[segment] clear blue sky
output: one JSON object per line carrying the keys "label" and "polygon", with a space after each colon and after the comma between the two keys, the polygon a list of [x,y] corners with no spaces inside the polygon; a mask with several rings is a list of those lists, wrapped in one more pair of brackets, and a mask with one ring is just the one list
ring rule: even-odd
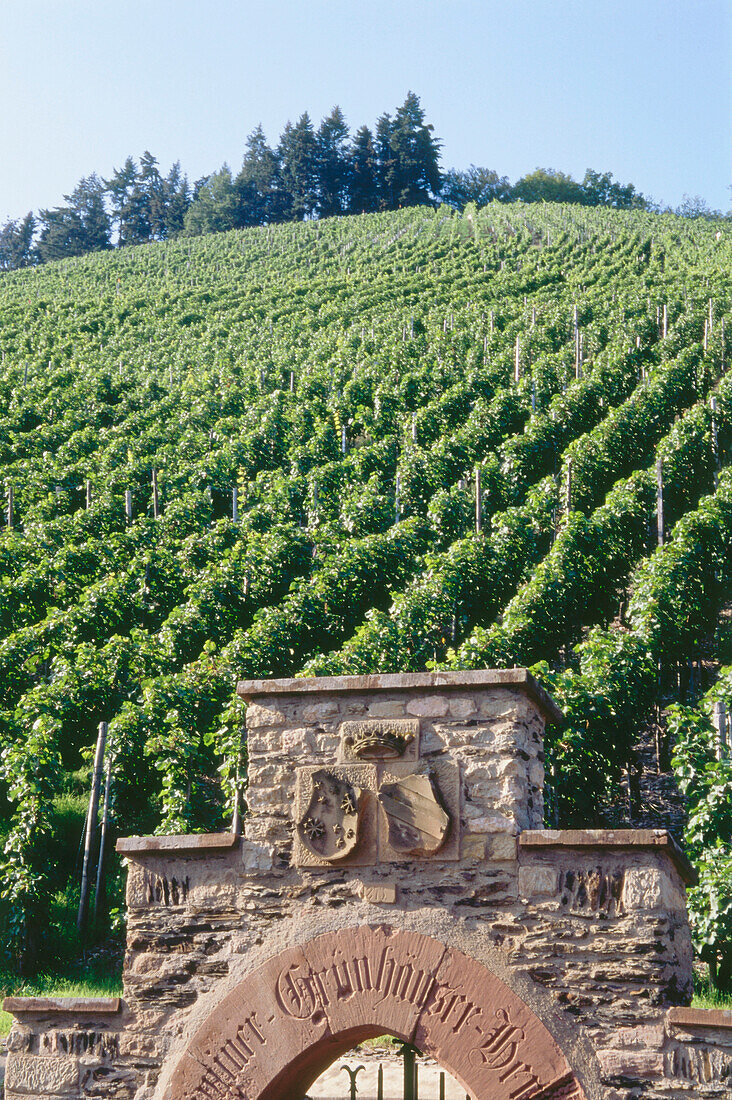
{"label": "clear blue sky", "polygon": [[238,168],[246,136],[260,120],[273,144],[285,123],[307,109],[316,123],[337,101],[353,128],[400,104],[409,89],[416,91],[443,144],[443,166],[486,165],[514,179],[537,166],[559,168],[581,177],[586,167],[609,171],[659,200],[676,206],[684,193],[703,195],[713,207],[729,210],[732,178],[732,0],[268,0],[0,0],[0,219],[59,203],[80,177],[96,170],[105,176],[128,155],[151,149],[165,169],[177,158],[193,180],[227,162]]}

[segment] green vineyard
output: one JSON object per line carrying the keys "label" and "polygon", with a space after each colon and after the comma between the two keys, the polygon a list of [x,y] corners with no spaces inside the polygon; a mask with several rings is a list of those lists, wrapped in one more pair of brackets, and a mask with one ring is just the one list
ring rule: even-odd
{"label": "green vineyard", "polygon": [[[727,717],[732,703],[732,330],[732,229],[725,221],[519,202],[456,212],[423,208],[261,228],[123,249],[6,274],[0,278],[0,449],[3,520],[0,537],[0,921],[9,964],[25,971],[75,950],[70,934],[79,900],[80,848],[97,726],[108,722],[113,828],[122,833],[210,831],[228,827],[238,796],[246,802],[246,748],[237,678],[451,668],[531,666],[567,715],[547,744],[547,827],[649,823],[657,810],[642,774],[674,775],[687,809],[676,822],[701,877],[690,898],[697,947],[720,988],[732,984],[732,774]],[[120,868],[110,856],[98,936],[105,936],[120,907]]]}

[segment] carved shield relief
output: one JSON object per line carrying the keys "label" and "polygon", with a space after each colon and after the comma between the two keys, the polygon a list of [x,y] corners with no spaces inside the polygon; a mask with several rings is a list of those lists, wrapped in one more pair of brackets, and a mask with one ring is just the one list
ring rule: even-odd
{"label": "carved shield relief", "polygon": [[415,773],[388,784],[383,784],[379,789],[378,798],[388,821],[390,846],[397,852],[402,852],[406,855],[432,855],[442,847],[450,831],[450,818],[443,805],[439,790],[431,774]]}
{"label": "carved shield relief", "polygon": [[315,856],[331,861],[343,859],[353,853],[359,841],[359,816],[363,794],[362,790],[330,770],[321,769],[311,774],[312,793],[309,804],[297,825],[298,834],[303,845]]}

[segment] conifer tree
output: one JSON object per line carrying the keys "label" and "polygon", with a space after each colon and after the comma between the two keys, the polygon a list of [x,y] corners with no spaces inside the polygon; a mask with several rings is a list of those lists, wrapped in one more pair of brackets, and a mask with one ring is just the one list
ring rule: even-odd
{"label": "conifer tree", "polygon": [[322,120],[316,136],[317,153],[318,195],[317,210],[320,217],[325,217],[343,214],[347,207],[349,163],[347,149],[348,127],[340,107],[336,105],[329,116]]}
{"label": "conifer tree", "polygon": [[167,239],[177,235],[183,231],[185,215],[192,201],[190,188],[187,176],[181,170],[180,161],[174,163],[164,181],[163,186],[165,206],[165,235]]}
{"label": "conifer tree", "polygon": [[355,135],[350,149],[350,168],[348,184],[348,211],[355,214],[376,211],[379,207],[377,172],[377,158],[372,131],[366,126],[361,126]]}
{"label": "conifer tree", "polygon": [[393,180],[393,198],[398,206],[418,205],[433,202],[440,189],[439,155],[440,143],[433,136],[434,126],[427,124],[418,96],[410,91],[401,107],[397,109],[391,130],[390,142],[395,162]]}
{"label": "conifer tree", "polygon": [[288,121],[281,137],[278,152],[282,182],[285,195],[285,208],[283,212],[286,219],[303,220],[312,216],[316,210],[318,200],[317,141],[309,115],[306,111],[294,126]]}
{"label": "conifer tree", "polygon": [[33,212],[29,212],[23,219],[15,220],[8,219],[0,228],[0,271],[8,271],[32,265],[36,260],[36,254],[33,244],[36,222]]}
{"label": "conifer tree", "polygon": [[268,145],[261,123],[248,136],[241,169],[235,182],[240,196],[242,214],[242,224],[248,226],[263,225],[283,220],[285,209],[284,197],[277,154]]}
{"label": "conifer tree", "polygon": [[389,113],[384,113],[377,119],[375,137],[376,161],[377,166],[376,185],[378,200],[378,208],[383,210],[394,209],[396,205],[396,158],[391,142],[394,123]]}
{"label": "conifer tree", "polygon": [[240,196],[228,165],[224,164],[220,170],[212,174],[201,186],[184,219],[185,231],[188,235],[198,235],[206,233],[221,232],[242,226],[242,212]]}

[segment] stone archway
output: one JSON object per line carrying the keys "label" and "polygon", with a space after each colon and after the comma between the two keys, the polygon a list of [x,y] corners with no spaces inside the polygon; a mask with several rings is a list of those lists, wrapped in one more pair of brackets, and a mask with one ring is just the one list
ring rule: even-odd
{"label": "stone archway", "polygon": [[297,1100],[332,1061],[359,1041],[387,1032],[413,1044],[442,1064],[476,1100],[585,1100],[585,1094],[555,1039],[526,1003],[483,964],[432,937],[380,924],[326,933],[269,959],[215,1006],[174,1067],[161,1094],[164,1100]]}

